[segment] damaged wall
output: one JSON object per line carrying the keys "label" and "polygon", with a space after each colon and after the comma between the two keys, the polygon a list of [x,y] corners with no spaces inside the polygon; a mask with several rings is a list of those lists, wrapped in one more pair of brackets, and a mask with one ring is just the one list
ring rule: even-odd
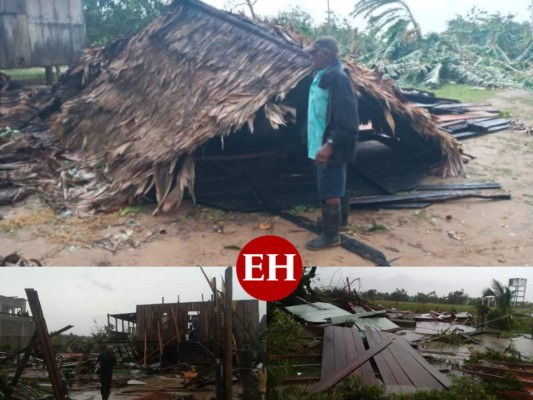
{"label": "damaged wall", "polygon": [[21,298],[4,296],[0,295],[0,346],[9,346],[15,348],[20,348],[27,345],[35,329],[34,327],[33,318],[27,315],[26,308],[26,299]]}
{"label": "damaged wall", "polygon": [[[145,333],[149,342],[156,342],[159,340],[158,331],[158,321],[163,343],[172,340],[176,335],[176,331],[172,314],[174,313],[177,323],[180,336],[182,340],[184,339],[192,316],[195,315],[199,320],[199,340],[212,340],[214,332],[214,321],[212,317],[213,313],[214,303],[210,301],[204,302],[176,303],[144,305],[137,305],[136,311],[137,315],[137,340],[143,341]],[[246,325],[245,329],[249,332],[256,332],[259,325],[259,315],[258,302],[255,300],[241,300],[233,302],[233,313]]]}
{"label": "damaged wall", "polygon": [[86,43],[86,31],[81,0],[0,0],[0,68],[40,67],[70,64],[76,60]]}
{"label": "damaged wall", "polygon": [[9,346],[13,348],[22,348],[28,344],[35,329],[32,317],[5,313],[0,313],[0,346]]}

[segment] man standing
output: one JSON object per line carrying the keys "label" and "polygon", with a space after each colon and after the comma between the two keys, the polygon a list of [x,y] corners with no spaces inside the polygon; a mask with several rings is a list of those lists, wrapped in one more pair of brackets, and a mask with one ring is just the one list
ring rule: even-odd
{"label": "man standing", "polygon": [[100,377],[101,389],[102,400],[108,400],[109,398],[111,387],[113,371],[113,368],[116,364],[116,358],[113,352],[113,346],[108,345],[105,352],[104,352],[98,356],[96,367],[98,373]]}
{"label": "man standing", "polygon": [[312,55],[316,71],[309,93],[309,99],[307,125],[308,157],[315,161],[317,174],[317,182],[318,196],[321,202],[322,218],[322,235],[306,243],[306,247],[311,250],[318,250],[340,245],[340,236],[339,232],[341,223],[346,224],[349,210],[349,202],[346,196],[346,175],[347,163],[354,159],[357,139],[359,121],[357,101],[352,88],[351,80],[343,69],[338,57],[339,51],[336,40],[332,37],[325,36],[317,38],[311,48],[306,51]]}

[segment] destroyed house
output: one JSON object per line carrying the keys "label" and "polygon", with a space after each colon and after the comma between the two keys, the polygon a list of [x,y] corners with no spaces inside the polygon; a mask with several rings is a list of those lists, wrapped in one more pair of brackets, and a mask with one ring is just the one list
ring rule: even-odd
{"label": "destroyed house", "polygon": [[26,346],[29,342],[35,330],[35,328],[32,317],[28,315],[26,308],[26,299],[14,297],[0,296],[0,346],[7,346],[15,348],[20,348]]}
{"label": "destroyed house", "polygon": [[[136,347],[127,345],[139,344],[152,351],[156,350],[170,363],[174,363],[178,360],[193,360],[197,363],[208,363],[212,361],[212,348],[214,341],[222,339],[224,323],[224,315],[221,310],[217,310],[213,301],[200,301],[202,302],[169,303],[142,305],[137,305],[135,313],[108,314],[108,326],[113,327],[109,333],[109,342],[117,344],[117,350],[122,353],[122,348],[129,352]],[[232,310],[233,336],[238,344],[254,343],[259,327],[259,308],[257,300],[234,300]],[[135,354],[142,359],[142,351],[136,350]]]}
{"label": "destroyed house", "polygon": [[86,32],[82,4],[82,0],[0,0],[0,68],[44,67],[66,65],[76,61],[86,44]]}
{"label": "destroyed house", "polygon": [[[79,167],[94,171],[90,182],[81,190],[73,187],[65,191],[78,208],[112,210],[145,197],[153,197],[158,206],[155,212],[166,211],[178,206],[186,193],[199,203],[226,209],[248,211],[289,209],[298,204],[310,204],[316,201],[312,163],[307,158],[302,136],[307,104],[307,95],[313,72],[312,60],[300,43],[279,27],[260,23],[216,9],[196,0],[176,0],[167,11],[142,31],[130,38],[118,40],[101,51],[89,49],[70,70],[59,93],[63,92],[61,113],[54,118],[53,131],[68,149],[81,154]],[[408,102],[396,88],[379,74],[347,61],[343,64],[350,75],[359,104],[361,127],[358,155],[349,176],[349,189],[352,195],[386,194],[415,188],[429,172],[445,175],[457,175],[463,168],[458,144],[452,136],[438,129],[427,111]]]}

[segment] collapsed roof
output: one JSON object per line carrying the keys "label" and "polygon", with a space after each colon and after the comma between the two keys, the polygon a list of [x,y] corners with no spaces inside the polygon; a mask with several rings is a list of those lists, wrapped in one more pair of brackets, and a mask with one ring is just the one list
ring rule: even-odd
{"label": "collapsed roof", "polygon": [[[222,152],[225,138],[240,133],[259,135],[260,131],[273,135],[274,129],[287,125],[297,128],[305,101],[297,96],[306,92],[306,80],[312,72],[312,62],[301,46],[280,31],[216,9],[196,0],[176,0],[168,11],[135,36],[117,41],[101,51],[90,49],[70,71],[70,77],[78,77],[83,89],[63,105],[61,114],[56,117],[53,129],[66,147],[83,155],[83,162],[97,172],[91,189],[80,195],[78,206],[90,208],[113,209],[136,200],[155,188],[159,211],[167,211],[180,203],[187,188],[194,198],[195,164],[197,152],[214,140],[220,140]],[[408,103],[390,81],[384,81],[380,75],[348,62],[344,64],[349,71],[358,98],[361,123],[372,123],[374,139],[393,138],[397,149],[415,154],[428,150],[438,154],[437,171],[444,176],[458,175],[463,167],[458,144],[450,135],[438,129],[427,111]]]}

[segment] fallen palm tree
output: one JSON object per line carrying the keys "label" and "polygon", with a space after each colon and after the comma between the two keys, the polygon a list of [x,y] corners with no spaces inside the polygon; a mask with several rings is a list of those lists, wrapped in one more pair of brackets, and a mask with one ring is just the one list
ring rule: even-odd
{"label": "fallen palm tree", "polygon": [[[159,18],[135,36],[116,42],[103,50],[87,52],[66,77],[71,90],[60,90],[69,101],[63,103],[62,112],[55,119],[53,131],[70,151],[78,153],[77,171],[85,169],[92,176],[90,185],[83,190],[66,184],[65,200],[76,202],[76,208],[111,210],[136,201],[153,191],[158,205],[156,211],[167,211],[179,205],[186,191],[194,198],[196,160],[210,151],[210,146],[224,154],[226,141],[242,137],[261,140],[258,147],[265,151],[272,143],[299,142],[299,133],[305,112],[309,78],[312,72],[312,61],[299,44],[292,41],[280,31],[210,7],[196,0],[178,0]],[[438,129],[428,112],[405,102],[391,82],[383,80],[381,76],[354,64],[345,64],[351,75],[359,103],[361,122],[372,122],[372,139],[384,143],[399,153],[431,154],[436,172],[445,176],[458,175],[463,168],[458,144],[450,135]],[[247,151],[243,142],[238,142],[239,157]],[[286,151],[289,146],[277,147],[277,153]]]}

